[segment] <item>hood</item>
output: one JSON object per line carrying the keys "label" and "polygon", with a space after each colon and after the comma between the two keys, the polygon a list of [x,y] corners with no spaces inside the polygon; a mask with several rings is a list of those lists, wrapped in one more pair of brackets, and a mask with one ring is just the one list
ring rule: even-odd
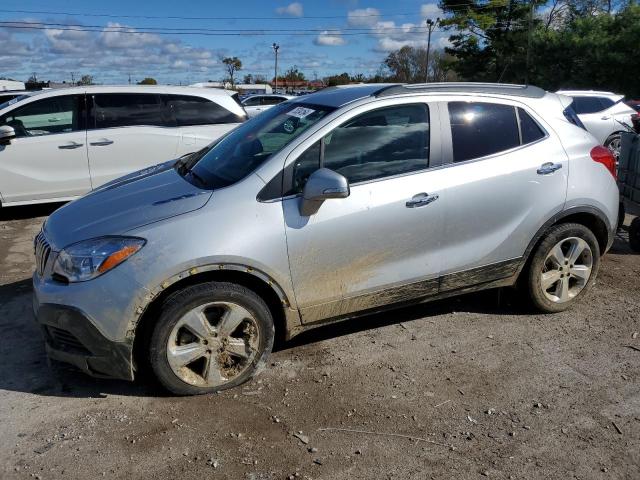
{"label": "hood", "polygon": [[189,183],[178,174],[173,167],[174,160],[133,173],[109,183],[87,195],[58,209],[47,220],[45,226],[45,235],[57,250],[86,239],[109,235],[120,235],[134,228],[199,209],[204,206],[212,195],[212,191],[199,188]]}

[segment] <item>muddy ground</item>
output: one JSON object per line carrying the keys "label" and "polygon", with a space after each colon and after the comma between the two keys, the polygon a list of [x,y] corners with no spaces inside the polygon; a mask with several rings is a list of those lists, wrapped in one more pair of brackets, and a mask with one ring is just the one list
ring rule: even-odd
{"label": "muddy ground", "polygon": [[311,478],[316,479],[512,478],[523,479],[640,479],[640,336],[633,334],[640,331],[640,256],[629,251],[622,232],[602,264],[598,286],[576,310],[555,315],[532,314],[511,292],[486,292],[366,318],[313,331],[285,345],[272,355],[269,369],[245,387],[218,395],[189,398],[170,397],[149,381],[136,384],[92,379],[81,374],[49,369],[41,336],[32,319],[30,281],[32,266],[31,241],[51,207],[4,210],[0,224],[0,479],[184,478],[255,479]]}

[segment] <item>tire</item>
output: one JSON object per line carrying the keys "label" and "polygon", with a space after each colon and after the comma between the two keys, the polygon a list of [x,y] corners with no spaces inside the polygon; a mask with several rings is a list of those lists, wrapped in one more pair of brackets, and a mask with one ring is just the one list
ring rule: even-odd
{"label": "tire", "polygon": [[[546,234],[533,252],[526,278],[526,285],[529,297],[533,305],[539,310],[545,313],[553,313],[563,311],[571,307],[592,288],[595,283],[600,262],[600,252],[598,242],[591,230],[580,224],[568,223],[554,226]],[[580,253],[577,258],[571,257],[572,252]]]}
{"label": "tire", "polygon": [[604,145],[607,148],[612,152],[614,156],[616,161],[616,165],[617,165],[619,157],[620,152],[621,136],[619,133],[616,133],[611,135],[605,140]]}
{"label": "tire", "polygon": [[210,282],[189,286],[172,294],[162,303],[160,316],[153,329],[149,344],[149,358],[152,369],[159,382],[169,391],[178,395],[193,395],[211,393],[237,386],[249,380],[262,369],[273,346],[275,330],[271,312],[261,297],[249,289],[235,284],[222,282]]}
{"label": "tire", "polygon": [[632,250],[636,252],[640,252],[640,217],[636,217],[631,223],[629,229],[629,243]]}

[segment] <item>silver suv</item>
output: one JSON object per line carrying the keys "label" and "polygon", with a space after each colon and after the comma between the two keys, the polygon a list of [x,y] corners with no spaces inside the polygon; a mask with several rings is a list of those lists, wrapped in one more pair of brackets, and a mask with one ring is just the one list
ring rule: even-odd
{"label": "silver suv", "polygon": [[329,88],[276,106],[190,156],[131,174],[108,184],[52,214],[35,240],[34,306],[51,358],[72,364],[93,375],[132,379],[146,363],[165,387],[176,394],[197,394],[233,387],[246,381],[263,366],[277,334],[287,339],[317,325],[470,291],[523,284],[537,309],[554,313],[572,306],[594,284],[600,260],[612,242],[618,207],[614,157],[580,126],[570,108],[571,99],[533,87],[484,84],[374,85]]}

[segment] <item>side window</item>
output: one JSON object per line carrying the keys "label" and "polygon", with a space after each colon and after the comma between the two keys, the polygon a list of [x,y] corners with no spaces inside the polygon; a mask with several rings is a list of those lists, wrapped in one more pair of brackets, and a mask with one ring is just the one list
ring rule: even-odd
{"label": "side window", "polygon": [[278,104],[284,101],[286,99],[279,97],[263,97],[263,101],[262,104],[265,105],[273,105]]}
{"label": "side window", "polygon": [[545,133],[533,118],[522,108],[517,108],[520,125],[522,144],[525,145],[534,142],[545,137]]}
{"label": "side window", "polygon": [[159,96],[152,94],[97,94],[93,96],[93,112],[90,126],[95,129],[134,126],[165,126],[167,122],[164,118],[162,105]]}
{"label": "side window", "polygon": [[606,108],[601,102],[599,98],[595,97],[581,97],[578,96],[574,97],[573,108],[577,114],[588,114],[600,112]]}
{"label": "side window", "polygon": [[242,119],[220,105],[206,98],[194,96],[178,95],[169,95],[167,103],[175,118],[177,126],[187,126],[217,124],[238,123],[242,122]]}
{"label": "side window", "polygon": [[359,116],[338,127],[323,138],[324,148],[322,166],[333,170],[343,175],[352,183],[362,182],[424,169],[428,168],[430,131],[428,106],[422,104],[412,104],[385,108],[372,111]]}
{"label": "side window", "polygon": [[516,116],[516,109],[512,106],[499,104],[479,102],[450,102],[448,105],[451,128],[454,162],[460,162],[501,152],[516,147],[520,145],[520,138]]}
{"label": "side window", "polygon": [[262,104],[261,101],[261,97],[251,97],[247,99],[246,99],[244,103],[244,106],[257,106]]}
{"label": "side window", "polygon": [[48,98],[33,102],[17,108],[0,117],[0,125],[5,125],[13,127],[17,137],[39,136],[60,133],[72,132],[83,128],[80,121],[79,108],[80,96],[67,95]]}
{"label": "side window", "polygon": [[612,99],[605,97],[599,97],[599,100],[602,105],[603,109],[607,109],[614,105],[616,102],[615,103]]}

